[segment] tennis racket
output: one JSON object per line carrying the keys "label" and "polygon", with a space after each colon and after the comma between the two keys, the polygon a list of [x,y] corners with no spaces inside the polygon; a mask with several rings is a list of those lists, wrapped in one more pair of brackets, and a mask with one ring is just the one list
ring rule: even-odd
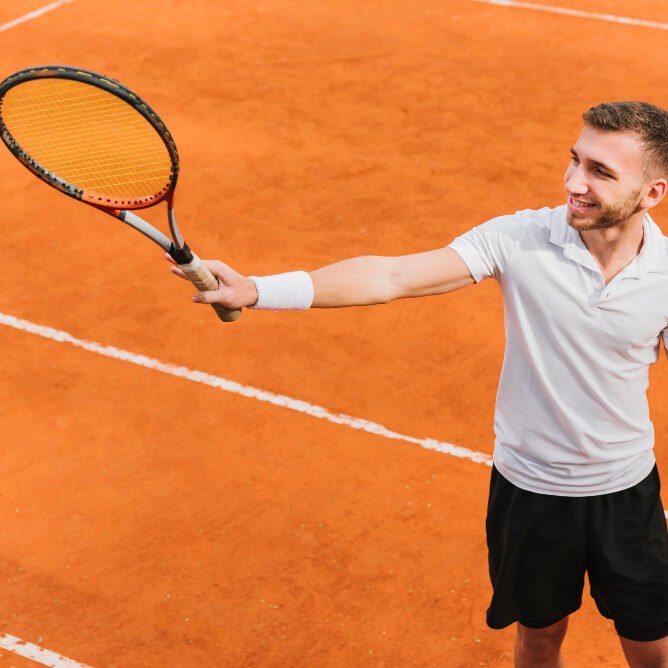
{"label": "tennis racket", "polygon": [[[172,136],[155,112],[138,96],[117,81],[90,71],[71,67],[50,65],[27,69],[14,73],[0,83],[0,129],[2,140],[16,158],[36,176],[65,194],[115,217],[146,236],[165,250],[199,291],[217,290],[219,282],[186,244],[176,222],[174,211],[174,194],[179,171],[178,152]],[[153,206],[166,201],[171,239],[133,212]],[[220,319],[227,322],[236,320],[242,312],[212,304]]]}

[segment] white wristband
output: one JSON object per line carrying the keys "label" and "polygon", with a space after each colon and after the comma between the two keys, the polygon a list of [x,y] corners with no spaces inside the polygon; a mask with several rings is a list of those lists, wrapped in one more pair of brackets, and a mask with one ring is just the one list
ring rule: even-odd
{"label": "white wristband", "polygon": [[275,275],[258,277],[254,276],[247,277],[255,284],[258,294],[258,301],[247,308],[262,310],[307,309],[311,306],[314,296],[314,288],[310,275],[304,271],[296,271]]}

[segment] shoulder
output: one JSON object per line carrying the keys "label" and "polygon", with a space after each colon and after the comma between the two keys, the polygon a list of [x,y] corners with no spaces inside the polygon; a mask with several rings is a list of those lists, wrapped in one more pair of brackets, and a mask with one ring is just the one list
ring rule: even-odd
{"label": "shoulder", "polygon": [[496,217],[480,225],[478,229],[485,234],[497,235],[509,242],[516,244],[528,241],[530,246],[542,246],[556,233],[560,232],[566,225],[565,206],[552,208],[546,207],[539,209],[524,209],[511,214]]}
{"label": "shoulder", "polygon": [[[467,264],[476,281],[489,276],[501,277],[514,258],[526,251],[532,251],[547,246],[554,217],[559,215],[558,209],[544,208],[539,210],[525,209],[512,214],[499,216],[477,226],[453,240],[448,246],[459,253]],[[565,213],[563,217],[565,223]]]}

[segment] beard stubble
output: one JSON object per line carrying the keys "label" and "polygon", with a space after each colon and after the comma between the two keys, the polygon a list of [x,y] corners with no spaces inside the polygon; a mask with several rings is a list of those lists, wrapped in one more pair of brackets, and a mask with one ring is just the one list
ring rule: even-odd
{"label": "beard stubble", "polygon": [[602,207],[594,218],[578,219],[570,212],[567,213],[567,220],[568,224],[577,231],[583,231],[608,228],[616,226],[625,221],[637,212],[637,206],[641,198],[640,196],[641,190],[637,190],[624,200],[618,203]]}

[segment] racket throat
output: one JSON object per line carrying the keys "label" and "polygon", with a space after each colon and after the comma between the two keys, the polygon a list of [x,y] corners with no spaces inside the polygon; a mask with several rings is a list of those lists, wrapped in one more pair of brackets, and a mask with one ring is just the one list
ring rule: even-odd
{"label": "racket throat", "polygon": [[176,224],[172,209],[169,211],[170,229],[174,235],[172,240],[129,210],[121,210],[116,212],[117,217],[125,223],[143,234],[161,246],[179,264],[189,264],[193,259],[193,254],[191,250],[184,241]]}
{"label": "racket throat", "polygon": [[171,201],[168,204],[168,221],[171,234],[176,249],[182,249],[185,247],[185,243],[177,224],[173,207]]}
{"label": "racket throat", "polygon": [[185,242],[178,227],[171,198],[168,204],[168,221],[171,234],[173,241],[170,248],[169,253],[174,260],[180,265],[188,264],[193,261],[193,256],[192,252]]}
{"label": "racket throat", "polygon": [[171,234],[173,241],[168,252],[173,259],[180,265],[187,265],[193,261],[193,254],[191,250],[185,242],[176,222],[173,203],[173,192],[168,200],[168,221]]}
{"label": "racket throat", "polygon": [[118,219],[135,229],[162,247],[166,251],[171,253],[171,248],[174,247],[174,243],[168,237],[138,216],[131,211],[127,210],[115,210],[113,213]]}

